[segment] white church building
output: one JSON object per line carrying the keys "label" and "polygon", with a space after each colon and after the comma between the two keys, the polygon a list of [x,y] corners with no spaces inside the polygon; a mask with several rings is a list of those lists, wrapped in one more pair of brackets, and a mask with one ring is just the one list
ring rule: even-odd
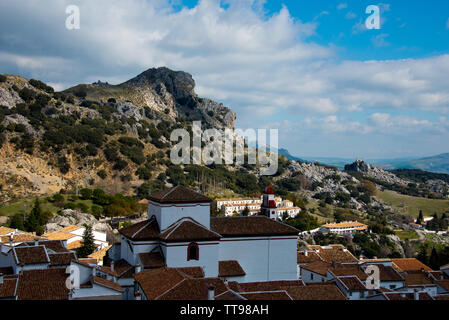
{"label": "white church building", "polygon": [[[211,217],[209,212],[212,199],[181,186],[177,186],[153,194],[148,197],[148,220],[133,225],[120,230],[121,244],[114,253],[115,259],[126,260],[130,265],[150,269],[163,267],[176,268],[195,267],[202,270],[204,277],[216,277],[241,282],[247,282],[279,280],[297,280],[297,239],[299,230],[274,220],[271,211],[267,209],[268,217],[262,215],[245,217]],[[269,201],[274,195],[270,194],[264,199]]]}

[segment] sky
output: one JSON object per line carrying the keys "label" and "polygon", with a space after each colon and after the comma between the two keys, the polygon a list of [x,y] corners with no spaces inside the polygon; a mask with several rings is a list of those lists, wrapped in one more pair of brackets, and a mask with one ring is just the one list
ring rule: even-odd
{"label": "sky", "polygon": [[[219,101],[237,113],[236,128],[257,128],[279,129],[279,146],[300,157],[331,157],[380,159],[431,156],[449,151],[449,0],[422,1],[391,0],[384,2],[352,0],[280,1],[264,0],[187,0],[1,0],[0,5],[0,74],[16,74],[45,81],[59,91],[79,83],[91,83],[98,80],[119,84],[150,68],[163,66],[193,74],[198,95]],[[66,29],[66,7],[77,4],[80,11],[80,29]],[[371,15],[365,11],[370,4],[380,8],[380,29],[366,29],[365,20]]]}

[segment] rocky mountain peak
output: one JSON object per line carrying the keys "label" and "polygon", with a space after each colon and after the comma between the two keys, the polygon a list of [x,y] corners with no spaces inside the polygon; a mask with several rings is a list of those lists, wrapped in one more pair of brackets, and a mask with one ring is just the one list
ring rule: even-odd
{"label": "rocky mountain peak", "polygon": [[196,95],[194,91],[195,86],[195,82],[191,74],[181,71],[174,71],[164,67],[158,68],[151,68],[143,72],[137,76],[125,82],[123,85],[138,87],[148,87],[153,88],[161,96],[165,91],[173,96],[177,100]]}
{"label": "rocky mountain peak", "polygon": [[344,170],[347,171],[351,171],[367,173],[371,168],[369,164],[358,158],[356,161],[351,164],[345,165]]}

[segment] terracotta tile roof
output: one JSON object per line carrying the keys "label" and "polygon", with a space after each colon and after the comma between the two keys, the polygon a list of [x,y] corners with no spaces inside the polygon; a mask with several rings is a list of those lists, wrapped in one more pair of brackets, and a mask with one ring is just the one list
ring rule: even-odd
{"label": "terracotta tile roof", "polygon": [[46,247],[48,249],[46,250],[51,250],[55,252],[68,252],[67,248],[65,246],[62,241],[63,240],[44,240],[38,242],[38,245],[42,245]]}
{"label": "terracotta tile roof", "polygon": [[17,264],[23,264],[27,265],[32,264],[41,264],[50,262],[47,256],[46,251],[44,246],[36,246],[32,247],[17,247],[13,248],[14,252],[14,256]]}
{"label": "terracotta tile roof", "polygon": [[[403,293],[389,292],[385,292],[384,295],[387,299],[388,300],[415,300],[414,293]],[[420,292],[419,295],[419,300],[433,300],[433,298],[431,296],[424,292]]]}
{"label": "terracotta tile roof", "polygon": [[228,282],[229,287],[233,290],[240,293],[245,292],[255,292],[270,291],[281,290],[281,288],[287,287],[304,286],[304,283],[300,280],[284,280],[282,281],[272,281],[240,283],[234,281]]}
{"label": "terracotta tile roof", "polygon": [[75,250],[79,248],[83,245],[81,240],[77,240],[72,242],[71,242],[67,244],[67,249],[70,250]]}
{"label": "terracotta tile roof", "polygon": [[429,274],[432,275],[435,280],[449,280],[449,274],[448,276],[445,272],[439,271],[430,271]]}
{"label": "terracotta tile roof", "polygon": [[125,260],[124,259],[120,259],[120,260],[114,262],[114,271],[112,271],[110,266],[100,266],[99,270],[110,275],[117,276],[115,277],[122,278],[132,278],[133,275],[136,269]]}
{"label": "terracotta tile roof", "polygon": [[434,297],[436,301],[437,300],[440,300],[449,301],[449,295],[438,295]]}
{"label": "terracotta tile roof", "polygon": [[159,203],[210,203],[212,200],[208,197],[194,191],[179,185],[150,195],[149,194],[148,199]]}
{"label": "terracotta tile roof", "polygon": [[[13,237],[13,243],[30,241],[34,241],[36,238],[39,239],[46,239],[29,233],[21,233],[19,234],[14,234]],[[2,236],[0,242],[7,243],[11,242],[10,241],[10,236]]]}
{"label": "terracotta tile roof", "polygon": [[124,292],[124,290],[121,286],[121,285],[116,282],[111,281],[100,277],[94,276],[91,275],[90,278],[91,282],[104,287],[120,292]]}
{"label": "terracotta tile roof", "polygon": [[119,230],[120,234],[121,234],[127,238],[134,240],[155,240],[159,239],[160,230],[156,219],[153,217],[148,220],[143,221],[121,229]]}
{"label": "terracotta tile roof", "polygon": [[326,275],[328,270],[331,266],[331,264],[320,260],[304,265],[301,266],[301,269],[305,269],[312,272],[325,276]]}
{"label": "terracotta tile roof", "polygon": [[315,252],[313,251],[307,251],[307,257],[306,254],[304,251],[298,251],[297,254],[297,263],[299,264],[310,263],[321,260],[320,256]]}
{"label": "terracotta tile roof", "polygon": [[87,257],[94,259],[103,260],[104,256],[107,254],[107,250],[108,250],[113,246],[111,245],[108,246],[100,250],[94,252]]}
{"label": "terracotta tile roof", "polygon": [[393,267],[389,266],[385,266],[381,264],[375,264],[379,269],[379,273],[380,281],[404,281],[404,279]]}
{"label": "terracotta tile roof", "polygon": [[24,271],[19,277],[19,281],[17,290],[18,300],[67,300],[69,291],[66,287],[65,282],[68,276],[65,268],[50,268],[48,269],[30,270]]}
{"label": "terracotta tile roof", "polygon": [[77,237],[77,235],[66,232],[64,232],[57,230],[59,231],[56,231],[44,234],[43,236],[49,240],[67,240],[74,237]]}
{"label": "terracotta tile roof", "polygon": [[337,277],[337,281],[338,281],[343,284],[343,288],[344,287],[351,291],[363,291],[368,289],[365,286],[358,277],[354,276],[344,276],[342,277]]}
{"label": "terracotta tile roof", "polygon": [[0,284],[0,299],[3,298],[11,298],[15,296],[15,293],[17,285],[17,279],[15,278],[11,279],[4,279],[2,284]]}
{"label": "terracotta tile roof", "polygon": [[194,278],[204,278],[205,275],[202,267],[185,267],[181,268],[175,268],[175,269],[188,276]]}
{"label": "terracotta tile roof", "polygon": [[417,286],[430,285],[434,285],[433,281],[430,278],[425,272],[417,271],[410,271],[406,273],[401,274],[405,280],[405,286]]}
{"label": "terracotta tile roof", "polygon": [[227,301],[236,300],[246,300],[241,295],[231,290],[229,290],[227,291],[215,296],[215,300],[223,300]]}
{"label": "terracotta tile roof", "polygon": [[263,216],[253,216],[249,217],[215,217],[211,218],[211,229],[224,237],[254,236],[289,236],[287,235],[296,236],[299,234],[299,230],[287,225],[273,220]]}
{"label": "terracotta tile roof", "polygon": [[423,267],[425,271],[432,271],[432,269],[421,262],[415,258],[399,258],[395,259],[391,259],[393,263],[393,267],[395,267],[398,272],[413,271],[421,270]]}
{"label": "terracotta tile roof", "polygon": [[279,291],[256,292],[246,293],[240,293],[241,296],[248,300],[293,300],[287,292],[287,291],[283,290],[279,290]]}
{"label": "terracotta tile roof", "polygon": [[50,265],[53,266],[66,266],[70,265],[71,261],[76,261],[77,259],[75,253],[71,252],[67,252],[69,253],[60,253],[48,254],[50,261]]}
{"label": "terracotta tile roof", "polygon": [[12,232],[16,230],[14,229],[13,229],[5,227],[0,226],[0,236],[3,236],[4,235]]}
{"label": "terracotta tile roof", "polygon": [[437,284],[443,288],[446,292],[449,292],[449,280],[440,280],[436,281],[436,283]]}
{"label": "terracotta tile roof", "polygon": [[336,276],[356,276],[362,281],[366,280],[368,276],[361,267],[360,265],[356,264],[334,264],[336,265],[329,267],[329,271]]}
{"label": "terracotta tile roof", "polygon": [[165,262],[162,256],[159,252],[150,252],[148,253],[140,253],[139,256],[142,265],[144,269],[148,269],[164,267],[165,266]]}
{"label": "terracotta tile roof", "polygon": [[338,263],[343,263],[358,262],[358,259],[354,256],[353,256],[351,252],[345,248],[343,247],[333,246],[329,248],[327,247],[320,247],[318,250],[318,254],[321,258],[323,260],[330,263],[334,261]]}
{"label": "terracotta tile roof", "polygon": [[[66,253],[70,251],[64,246],[62,240],[40,240],[42,241],[38,241],[38,245],[43,246],[46,248],[48,253]],[[35,246],[35,241],[26,241],[16,247],[30,247]]]}
{"label": "terracotta tile roof", "polygon": [[356,221],[350,222],[345,222],[330,224],[326,224],[322,226],[330,229],[339,228],[354,228],[362,230],[362,229],[366,229],[368,226],[362,223]]}
{"label": "terracotta tile roof", "polygon": [[175,286],[185,279],[185,276],[179,271],[175,269],[165,267],[156,269],[146,270],[134,275],[134,277],[139,285],[143,290],[145,295],[148,300],[152,300],[156,299]]}
{"label": "terracotta tile roof", "polygon": [[243,276],[247,274],[245,272],[237,260],[227,260],[225,261],[219,261],[219,277],[226,277],[239,276]]}
{"label": "terracotta tile roof", "polygon": [[78,261],[79,263],[84,264],[98,264],[98,260],[97,259],[89,258],[79,258]]}
{"label": "terracotta tile roof", "polygon": [[64,232],[69,233],[79,229],[83,228],[83,227],[75,225],[72,225],[65,227],[58,230],[57,232]]}
{"label": "terracotta tile roof", "polygon": [[286,287],[285,289],[290,296],[291,296],[293,300],[348,300],[345,296],[335,284],[318,284],[311,286],[308,285],[306,286]]}
{"label": "terracotta tile roof", "polygon": [[186,278],[177,285],[173,287],[158,298],[158,300],[208,300],[208,287],[213,286],[215,290],[215,295],[221,294],[227,290],[226,286],[222,280],[218,278],[208,278],[196,279]]}
{"label": "terracotta tile roof", "polygon": [[218,240],[222,237],[216,233],[211,231],[191,218],[182,218],[174,223],[163,232],[159,237],[161,241],[168,242],[180,242],[196,240],[196,241],[207,240]]}

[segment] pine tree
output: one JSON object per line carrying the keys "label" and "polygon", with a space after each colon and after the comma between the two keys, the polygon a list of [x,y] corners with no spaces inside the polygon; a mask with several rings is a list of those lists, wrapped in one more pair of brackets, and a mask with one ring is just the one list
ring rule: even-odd
{"label": "pine tree", "polygon": [[85,258],[89,255],[95,251],[94,237],[93,236],[92,227],[90,226],[85,225],[85,230],[83,236],[82,246],[77,250],[77,256],[81,258]]}

